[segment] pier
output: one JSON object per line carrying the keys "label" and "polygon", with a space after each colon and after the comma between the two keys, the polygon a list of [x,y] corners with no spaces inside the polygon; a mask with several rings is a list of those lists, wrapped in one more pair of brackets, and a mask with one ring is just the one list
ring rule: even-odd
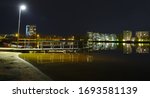
{"label": "pier", "polygon": [[79,50],[79,41],[77,40],[56,40],[40,39],[31,39],[23,38],[25,39],[20,39],[17,41],[13,41],[7,45],[9,46],[4,48],[5,47],[1,47],[0,50],[1,51],[9,51],[24,52],[35,52],[33,53],[40,52],[45,52],[43,53],[48,52],[75,52]]}

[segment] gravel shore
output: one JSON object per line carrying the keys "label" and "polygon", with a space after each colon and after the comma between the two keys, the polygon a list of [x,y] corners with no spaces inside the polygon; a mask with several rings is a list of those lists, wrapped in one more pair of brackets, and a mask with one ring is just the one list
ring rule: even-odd
{"label": "gravel shore", "polygon": [[21,53],[13,52],[0,52],[0,80],[3,81],[48,81],[52,80],[31,64],[20,58],[17,56]]}

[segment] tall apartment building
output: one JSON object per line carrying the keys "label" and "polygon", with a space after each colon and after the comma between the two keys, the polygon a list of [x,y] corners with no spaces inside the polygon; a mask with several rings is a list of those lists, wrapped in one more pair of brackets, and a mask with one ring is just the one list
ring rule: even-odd
{"label": "tall apartment building", "polygon": [[117,37],[116,34],[107,34],[95,32],[88,32],[88,39],[89,37],[88,41],[117,41]]}
{"label": "tall apartment building", "polygon": [[132,31],[126,30],[128,31],[123,31],[123,41],[131,41],[132,35]]}
{"label": "tall apartment building", "polygon": [[136,33],[136,37],[137,37],[139,41],[147,41],[149,38],[149,32],[147,31],[137,31]]}
{"label": "tall apartment building", "polygon": [[36,25],[26,25],[26,35],[27,37],[31,36],[36,35]]}

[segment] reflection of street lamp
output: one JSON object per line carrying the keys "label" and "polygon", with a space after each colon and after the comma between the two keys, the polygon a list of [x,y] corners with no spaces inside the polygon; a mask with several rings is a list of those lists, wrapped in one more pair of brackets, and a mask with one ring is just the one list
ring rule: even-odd
{"label": "reflection of street lamp", "polygon": [[17,44],[17,48],[19,44],[19,39],[20,27],[21,18],[21,14],[22,10],[26,10],[26,6],[25,5],[21,5],[19,8],[19,13],[18,26],[18,33]]}
{"label": "reflection of street lamp", "polygon": [[36,37],[39,38],[40,36],[38,33]]}
{"label": "reflection of street lamp", "polygon": [[39,48],[39,41],[38,40],[40,36],[38,33],[36,36],[36,42],[37,46],[35,47]]}

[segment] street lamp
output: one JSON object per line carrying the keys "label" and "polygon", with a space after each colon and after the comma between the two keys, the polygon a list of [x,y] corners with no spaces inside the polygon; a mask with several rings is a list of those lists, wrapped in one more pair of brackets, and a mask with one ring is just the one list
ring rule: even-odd
{"label": "street lamp", "polygon": [[21,12],[24,10],[26,10],[26,6],[25,5],[21,5],[19,8],[19,13],[18,26],[18,32],[17,45],[18,48],[19,44],[19,40],[20,28],[21,16]]}

